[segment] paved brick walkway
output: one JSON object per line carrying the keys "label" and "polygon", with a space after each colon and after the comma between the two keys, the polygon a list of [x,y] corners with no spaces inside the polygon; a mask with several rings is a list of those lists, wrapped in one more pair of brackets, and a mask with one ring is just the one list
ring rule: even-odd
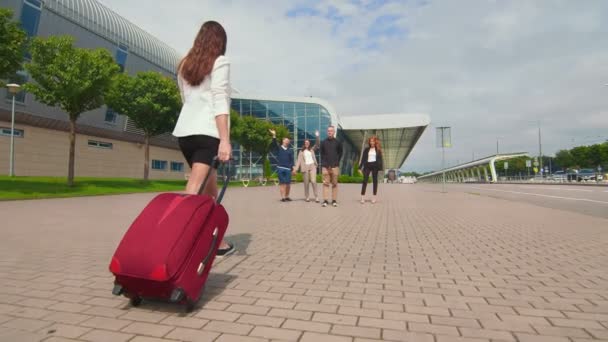
{"label": "paved brick walkway", "polygon": [[[382,185],[380,203],[361,205],[357,200],[358,185],[342,186],[340,208],[322,208],[316,204],[299,201],[279,203],[277,187],[228,190],[226,204],[232,216],[229,238],[238,243],[240,252],[217,262],[199,308],[187,316],[177,306],[146,302],[136,309],[128,306],[126,299],[111,296],[112,278],[107,268],[110,257],[127,226],[153,195],[134,195],[0,203],[0,341],[205,341],[379,341],[543,341],[552,342],[608,340],[608,220],[519,203],[461,193],[439,194],[440,187],[421,185]],[[300,185],[293,188],[297,199],[303,192]]]}

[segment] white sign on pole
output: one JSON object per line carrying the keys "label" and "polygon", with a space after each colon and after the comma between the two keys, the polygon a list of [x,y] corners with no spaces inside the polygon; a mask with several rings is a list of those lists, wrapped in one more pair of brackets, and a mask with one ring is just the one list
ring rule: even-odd
{"label": "white sign on pole", "polygon": [[508,162],[504,162],[504,169],[507,170],[508,168]]}
{"label": "white sign on pole", "polygon": [[526,167],[528,167],[528,168],[532,166],[532,161],[530,160],[526,160]]}

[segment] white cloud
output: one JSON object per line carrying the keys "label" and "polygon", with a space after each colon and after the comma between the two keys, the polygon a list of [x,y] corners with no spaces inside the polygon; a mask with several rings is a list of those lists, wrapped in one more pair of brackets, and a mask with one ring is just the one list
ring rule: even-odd
{"label": "white cloud", "polygon": [[[229,37],[228,55],[232,58],[234,83],[242,92],[268,95],[319,96],[331,101],[341,115],[399,112],[427,112],[435,125],[453,126],[453,148],[448,153],[448,162],[470,161],[473,151],[477,157],[495,152],[498,136],[501,151],[538,151],[536,120],[541,120],[544,153],[549,153],[583,142],[589,143],[608,139],[608,87],[603,86],[608,80],[608,2],[600,0],[576,1],[441,1],[424,3],[419,1],[390,1],[374,11],[365,10],[365,5],[374,1],[362,1],[359,7],[353,1],[325,0],[294,2],[265,0],[253,2],[242,0],[181,0],[177,6],[175,2],[144,0],[100,0],[111,8],[183,53],[187,51],[200,25],[207,20],[218,20],[226,27]],[[405,169],[422,171],[439,168],[440,152],[434,146],[434,126],[430,126],[406,163]],[[398,16],[397,27],[406,30],[405,40],[398,35],[368,36],[369,27],[381,15]],[[317,9],[322,15],[288,18],[285,13],[299,5]],[[325,18],[330,6],[336,7],[340,20]],[[380,44],[374,50],[360,48],[372,43]],[[353,38],[360,38],[361,44],[351,44]]]}

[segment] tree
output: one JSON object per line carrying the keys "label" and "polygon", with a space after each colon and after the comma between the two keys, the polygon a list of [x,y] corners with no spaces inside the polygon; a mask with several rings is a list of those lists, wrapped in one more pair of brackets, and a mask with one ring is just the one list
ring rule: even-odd
{"label": "tree", "polygon": [[119,74],[115,76],[109,89],[106,94],[106,104],[117,112],[127,116],[134,122],[136,126],[144,131],[145,156],[144,161],[144,180],[149,180],[149,143],[151,137],[167,132],[175,125],[181,104],[181,97],[178,88],[173,80],[156,72],[141,72],[134,76],[130,76],[126,74]]}
{"label": "tree", "polygon": [[588,146],[578,146],[570,150],[570,154],[571,154],[574,160],[574,166],[578,168],[584,168],[589,166],[590,162],[590,150]]}
{"label": "tree", "polygon": [[76,121],[82,113],[101,107],[104,103],[104,94],[110,85],[112,78],[120,69],[108,51],[102,48],[93,50],[73,47],[73,38],[65,36],[64,37],[52,36],[46,39],[38,38],[33,40],[30,48],[31,62],[25,66],[35,83],[29,83],[25,85],[26,91],[33,93],[39,102],[52,106],[58,106],[68,114],[70,123],[69,142],[70,140],[68,172],[68,185],[72,187],[74,176],[74,162],[76,131]]}
{"label": "tree", "polygon": [[[269,132],[270,128],[276,130],[277,139],[281,139],[285,137],[290,137],[288,129],[282,125],[275,125],[267,121],[250,116],[246,116],[240,117],[237,112],[232,111],[231,116],[231,139],[239,143],[244,151],[257,153],[261,155],[264,162],[266,160],[271,147],[272,137]],[[265,178],[269,175],[264,174]],[[267,172],[264,168],[264,173]]]}
{"label": "tree", "polygon": [[608,141],[606,142],[605,142],[600,145],[600,150],[601,164],[604,170],[608,169]]}
{"label": "tree", "polygon": [[574,160],[569,150],[561,150],[556,153],[555,162],[559,167],[563,169],[567,169],[573,166],[574,164]]}
{"label": "tree", "polygon": [[[19,24],[11,20],[13,14],[11,10],[0,8],[0,80],[12,78],[21,67],[25,50],[26,34],[19,26]],[[4,86],[4,82],[0,81],[0,86]]]}
{"label": "tree", "polygon": [[400,174],[403,176],[408,177],[419,177],[422,175],[416,172],[404,172]]}

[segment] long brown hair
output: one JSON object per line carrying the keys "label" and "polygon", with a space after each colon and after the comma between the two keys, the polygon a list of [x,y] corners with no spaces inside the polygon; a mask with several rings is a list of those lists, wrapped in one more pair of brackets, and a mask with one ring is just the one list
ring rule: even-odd
{"label": "long brown hair", "polygon": [[223,27],[217,21],[207,21],[201,27],[188,54],[183,58],[178,67],[178,71],[187,82],[193,86],[197,86],[201,84],[206,76],[210,74],[216,59],[220,56],[225,54],[227,43],[227,36]]}
{"label": "long brown hair", "polygon": [[378,136],[371,136],[368,140],[368,144],[371,149],[371,141],[374,140],[375,142],[375,148],[378,152],[382,153],[382,150],[380,140],[376,137]]}
{"label": "long brown hair", "polygon": [[[309,151],[311,150],[313,146],[312,146],[310,141],[309,139],[305,139],[303,144],[301,148],[301,151],[309,150]],[[307,141],[309,142],[309,146],[307,149],[305,146],[305,142]]]}

